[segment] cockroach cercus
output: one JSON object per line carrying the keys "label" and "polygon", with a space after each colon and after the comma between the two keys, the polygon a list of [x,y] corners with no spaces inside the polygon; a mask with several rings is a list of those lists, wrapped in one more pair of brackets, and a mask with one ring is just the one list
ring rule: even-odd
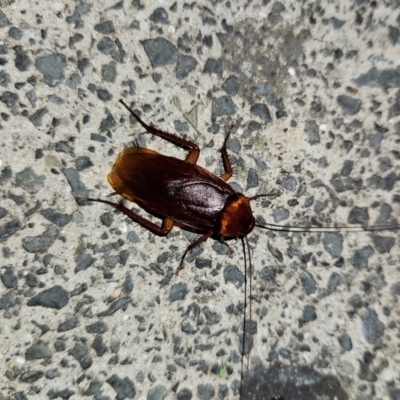
{"label": "cockroach cercus", "polygon": [[[224,173],[219,177],[196,164],[200,153],[199,147],[194,143],[146,124],[122,99],[118,101],[131,113],[146,131],[184,149],[190,151],[185,160],[163,155],[153,150],[136,145],[122,149],[108,176],[108,181],[114,191],[111,195],[118,194],[137,205],[150,214],[163,220],[159,226],[126,207],[122,202],[112,202],[107,200],[91,198],[76,198],[79,202],[93,201],[107,204],[122,212],[135,222],[157,235],[166,236],[174,226],[202,235],[185,249],[175,275],[183,268],[184,259],[188,252],[209,238],[222,241],[239,238],[242,240],[244,252],[247,244],[249,266],[245,266],[245,293],[242,349],[242,355],[247,355],[247,378],[249,374],[249,357],[251,342],[252,293],[250,249],[247,236],[255,226],[271,230],[295,232],[330,232],[344,229],[352,231],[366,231],[390,229],[399,229],[398,225],[384,226],[312,227],[302,227],[284,226],[256,221],[249,203],[263,196],[276,196],[276,194],[247,197],[235,191],[226,181],[232,176],[232,168],[226,147],[231,130],[227,133],[221,149]],[[247,309],[247,275],[249,280],[249,320],[246,319]],[[246,398],[247,388],[241,384],[241,398]],[[244,364],[242,360],[242,375],[244,375]]]}

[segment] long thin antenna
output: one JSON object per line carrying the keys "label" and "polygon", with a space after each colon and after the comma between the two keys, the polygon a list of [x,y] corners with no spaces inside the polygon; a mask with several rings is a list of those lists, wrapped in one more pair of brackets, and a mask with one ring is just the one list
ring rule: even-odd
{"label": "long thin antenna", "polygon": [[396,224],[392,225],[386,225],[364,226],[360,225],[348,226],[340,226],[324,227],[326,226],[318,227],[319,226],[312,227],[290,226],[261,222],[260,221],[256,221],[255,226],[266,229],[274,231],[295,232],[318,232],[322,233],[327,232],[336,232],[344,230],[348,232],[376,231],[389,230],[395,230],[400,229],[400,225]]}
{"label": "long thin antenna", "polygon": [[249,262],[249,266],[248,270],[249,274],[249,309],[248,330],[249,330],[248,335],[248,342],[247,365],[246,388],[246,395],[247,397],[249,387],[249,383],[250,375],[249,377],[250,370],[249,372],[250,366],[250,358],[252,331],[252,325],[251,327],[252,321],[252,272],[251,257],[251,253],[249,243],[247,236],[245,236],[245,241],[247,246],[247,250]]}
{"label": "long thin antenna", "polygon": [[[242,242],[244,257],[244,309],[243,326],[242,349],[241,377],[240,394],[240,399],[246,399],[248,394],[249,382],[250,354],[252,327],[251,329],[252,307],[252,281],[251,258],[250,248],[247,236],[241,238]],[[248,283],[249,281],[249,317],[246,321],[247,315]],[[247,348],[246,367],[246,375],[244,372],[245,368],[244,363],[244,356]],[[245,241],[247,246],[247,251],[249,263],[247,264],[246,250]],[[245,386],[243,383],[243,379],[245,379]]]}

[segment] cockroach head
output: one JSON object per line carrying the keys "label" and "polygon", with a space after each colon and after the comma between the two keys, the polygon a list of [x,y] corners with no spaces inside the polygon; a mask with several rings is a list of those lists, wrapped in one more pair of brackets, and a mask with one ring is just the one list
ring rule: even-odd
{"label": "cockroach head", "polygon": [[219,235],[224,238],[232,238],[243,237],[252,231],[255,225],[255,220],[250,205],[249,201],[243,194],[235,193],[228,198],[224,207],[220,213],[215,228]]}

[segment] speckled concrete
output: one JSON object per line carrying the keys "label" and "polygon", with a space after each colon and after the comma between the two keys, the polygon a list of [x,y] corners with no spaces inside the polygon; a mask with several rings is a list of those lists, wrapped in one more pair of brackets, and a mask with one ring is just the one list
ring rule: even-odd
{"label": "speckled concrete", "polygon": [[[135,141],[154,150],[183,158],[186,152],[144,132],[117,101],[122,98],[155,126],[195,141],[202,149],[199,164],[216,173],[223,171],[219,151],[228,125],[237,123],[227,148],[234,167],[233,187],[249,195],[277,192],[281,195],[253,202],[254,215],[267,222],[297,226],[312,225],[390,224],[398,222],[400,203],[400,12],[393,2],[357,1],[336,6],[327,2],[214,2],[202,0],[188,3],[133,1],[68,2],[31,2],[4,0],[0,7],[0,193],[1,282],[0,287],[0,399],[41,399],[240,399],[244,289],[244,257],[240,241],[230,243],[235,252],[211,240],[190,253],[178,278],[173,276],[183,252],[195,235],[175,229],[165,238],[158,238],[103,204],[77,205],[73,196],[105,197],[111,190],[105,178],[120,150]],[[257,228],[249,235],[253,268],[252,347],[250,353],[250,377],[242,382],[247,399],[400,399],[400,334],[399,330],[400,262],[399,231],[316,233],[279,233]]]}

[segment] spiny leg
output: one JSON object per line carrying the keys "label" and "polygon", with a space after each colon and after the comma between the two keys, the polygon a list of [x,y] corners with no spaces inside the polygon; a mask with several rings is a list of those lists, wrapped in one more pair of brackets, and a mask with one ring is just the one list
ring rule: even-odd
{"label": "spiny leg", "polygon": [[246,198],[250,201],[253,201],[263,197],[277,197],[281,196],[281,193],[279,192],[276,193],[260,194]]}
{"label": "spiny leg", "polygon": [[177,136],[161,130],[146,124],[121,98],[119,101],[137,120],[147,132],[153,134],[166,140],[178,146],[190,151],[185,161],[191,164],[196,164],[198,158],[200,153],[199,147],[194,143],[190,141],[177,137]]}
{"label": "spiny leg", "polygon": [[147,229],[153,233],[160,236],[166,236],[171,230],[174,224],[172,219],[166,218],[163,220],[162,227],[142,217],[136,213],[124,206],[122,202],[116,203],[109,201],[100,199],[88,198],[75,198],[77,202],[88,201],[98,202],[110,205],[123,213],[143,227]]}
{"label": "spiny leg", "polygon": [[232,124],[225,138],[223,145],[221,149],[223,163],[225,172],[219,177],[223,180],[226,181],[232,177],[233,172],[230,160],[226,148],[228,139],[231,133],[234,126],[234,124]]}

